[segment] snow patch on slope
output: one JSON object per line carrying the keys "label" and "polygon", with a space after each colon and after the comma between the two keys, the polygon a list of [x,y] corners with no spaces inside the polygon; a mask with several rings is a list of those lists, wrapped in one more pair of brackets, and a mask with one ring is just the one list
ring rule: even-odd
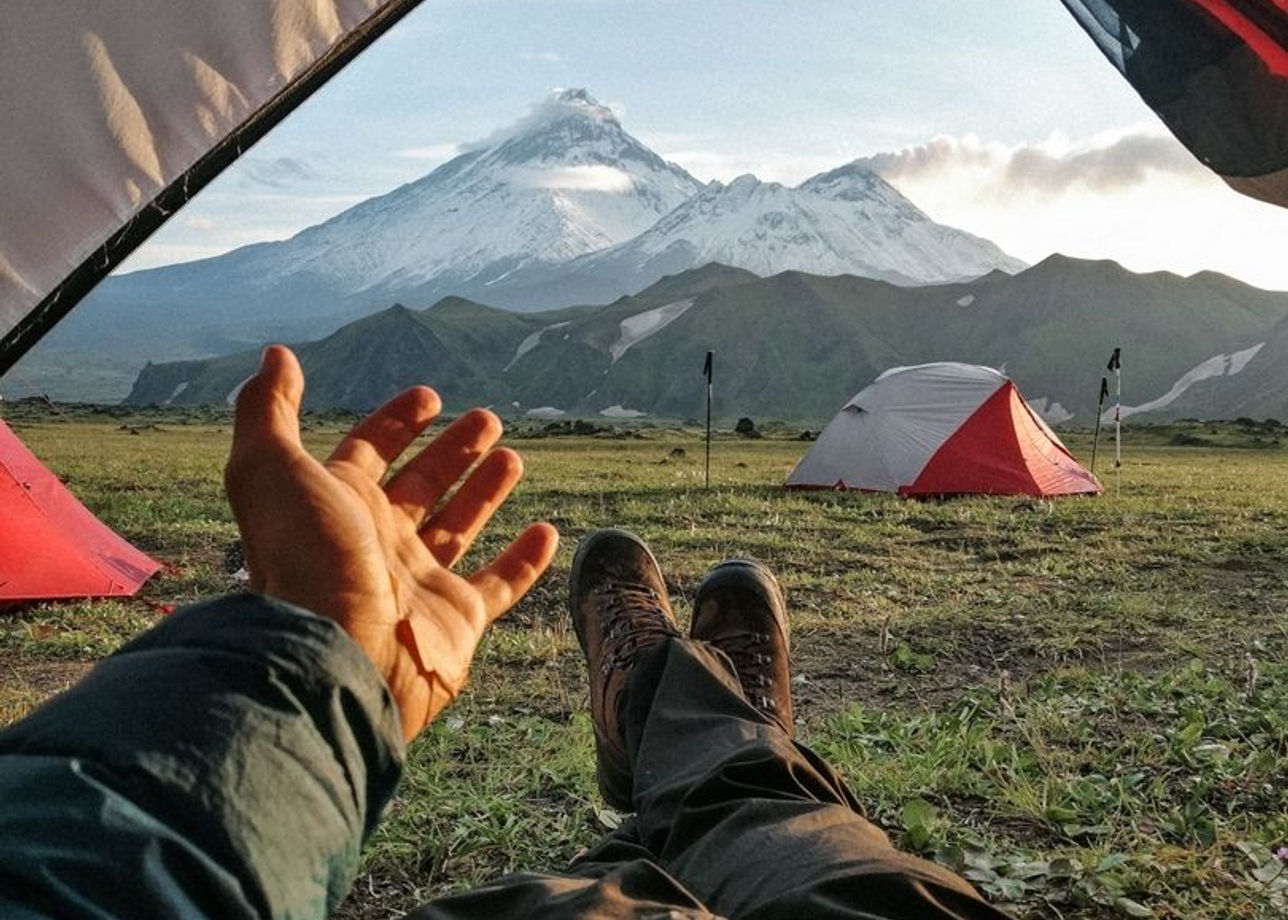
{"label": "snow patch on slope", "polygon": [[1049,425],[1061,424],[1074,418],[1074,414],[1057,401],[1051,401],[1046,397],[1040,397],[1028,401],[1031,408]]}
{"label": "snow patch on slope", "polygon": [[684,314],[693,304],[693,300],[689,299],[665,305],[627,318],[620,323],[620,336],[611,347],[612,363],[616,363],[630,348],[658,332]]}
{"label": "snow patch on slope", "polygon": [[648,414],[643,411],[624,408],[620,403],[600,410],[599,414],[603,417],[617,419],[630,419],[642,417]]}
{"label": "snow patch on slope", "polygon": [[[1261,342],[1247,349],[1230,354],[1218,354],[1194,367],[1177,380],[1166,394],[1148,402],[1135,406],[1121,406],[1121,416],[1123,417],[1160,409],[1172,403],[1193,385],[1201,381],[1222,376],[1233,376],[1241,372],[1263,347],[1267,343]],[[1113,409],[1105,411],[1103,418],[1112,419]]]}
{"label": "snow patch on slope", "polygon": [[512,359],[503,369],[503,373],[507,371],[526,354],[535,348],[539,343],[544,333],[567,326],[570,322],[566,321],[545,327],[527,336],[518,346]]}
{"label": "snow patch on slope", "polygon": [[230,406],[234,406],[238,396],[247,383],[255,376],[252,374],[241,381],[228,393],[225,399],[226,404]]}
{"label": "snow patch on slope", "polygon": [[525,414],[527,418],[540,419],[547,419],[551,420],[561,418],[566,415],[565,411],[552,406],[544,406],[528,410]]}

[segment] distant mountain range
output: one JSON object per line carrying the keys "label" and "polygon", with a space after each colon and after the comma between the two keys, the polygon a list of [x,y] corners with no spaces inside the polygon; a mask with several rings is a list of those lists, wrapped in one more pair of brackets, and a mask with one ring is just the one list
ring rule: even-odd
{"label": "distant mountain range", "polygon": [[844,166],[791,188],[750,177],[705,185],[628,134],[611,111],[580,89],[552,96],[521,122],[466,151],[419,180],[362,203],[285,241],[250,245],[219,257],[109,278],[6,379],[6,390],[43,390],[59,398],[120,399],[145,360],[223,355],[271,339],[316,339],[396,301],[424,307],[452,295],[515,311],[605,303],[640,291],[666,276],[717,262],[767,277],[787,271],[870,277],[907,285],[963,281],[999,269],[1013,273],[1026,267],[986,240],[937,224],[875,174],[857,165]]}
{"label": "distant mountain range", "polygon": [[[1242,416],[1288,418],[1288,295],[1261,291],[1212,272],[1184,278],[1168,273],[1135,274],[1114,263],[1054,256],[1013,276],[997,271],[971,281],[911,287],[847,275],[825,277],[790,271],[763,278],[749,271],[712,264],[671,277],[610,305],[531,313],[509,312],[450,297],[425,310],[392,307],[297,348],[309,379],[305,405],[368,408],[412,383],[427,382],[439,389],[449,411],[486,403],[508,416],[697,417],[704,399],[700,370],[706,349],[716,351],[716,413],[727,418],[746,415],[816,423],[828,419],[844,401],[890,366],[955,359],[1003,368],[1027,397],[1051,422],[1094,423],[1099,378],[1112,348],[1124,348],[1125,412],[1149,418]],[[224,403],[255,368],[257,350],[210,360],[153,364],[140,374],[129,397],[130,403]]]}

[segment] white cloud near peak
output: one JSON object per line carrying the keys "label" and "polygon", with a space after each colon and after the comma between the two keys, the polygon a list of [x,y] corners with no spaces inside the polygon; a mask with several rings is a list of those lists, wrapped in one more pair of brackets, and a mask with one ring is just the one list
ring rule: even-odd
{"label": "white cloud near peak", "polygon": [[986,143],[974,136],[954,137],[941,136],[919,145],[863,158],[858,161],[892,182],[904,181],[923,182],[966,173],[989,181],[979,192],[1010,196],[1017,194],[1058,195],[1074,190],[1103,193],[1128,190],[1160,176],[1202,182],[1211,174],[1172,136],[1154,132],[1135,132],[1097,139],[1075,148],[1062,141],[1008,147],[997,143]]}
{"label": "white cloud near peak", "polygon": [[513,172],[510,179],[519,187],[577,191],[592,191],[617,194],[632,190],[633,182],[630,176],[622,170],[606,165],[587,165],[546,169],[531,169]]}
{"label": "white cloud near peak", "polygon": [[452,141],[422,146],[397,149],[392,152],[394,156],[403,159],[442,161],[448,160],[462,152],[462,146]]}
{"label": "white cloud near peak", "polygon": [[1174,138],[1151,131],[1131,131],[1072,143],[1061,139],[1012,147],[971,136],[936,138],[921,145],[859,159],[890,182],[934,220],[984,236],[1019,258],[1035,263],[1054,251],[1077,257],[1114,259],[1133,271],[1170,270],[1184,275],[1210,268],[1266,288],[1288,290],[1288,272],[1280,255],[1288,245],[1288,212],[1238,195],[1192,157]]}

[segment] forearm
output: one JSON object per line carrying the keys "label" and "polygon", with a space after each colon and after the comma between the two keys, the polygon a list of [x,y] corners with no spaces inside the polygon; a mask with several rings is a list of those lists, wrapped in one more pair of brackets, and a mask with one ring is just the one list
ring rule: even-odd
{"label": "forearm", "polygon": [[383,681],[358,649],[335,624],[306,612],[251,595],[238,595],[183,610],[100,664],[77,686],[0,735],[0,913],[33,916],[114,916],[323,917],[342,898],[356,870],[360,847],[397,784],[403,752],[398,713]]}

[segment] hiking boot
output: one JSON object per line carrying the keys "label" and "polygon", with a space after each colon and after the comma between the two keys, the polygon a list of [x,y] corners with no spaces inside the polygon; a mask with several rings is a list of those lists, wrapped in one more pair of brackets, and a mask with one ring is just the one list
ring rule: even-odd
{"label": "hiking boot", "polygon": [[620,722],[620,706],[634,664],[641,654],[669,637],[679,637],[670,607],[663,577],[654,557],[642,540],[627,531],[608,529],[589,534],[579,545],[571,568],[569,600],[573,625],[588,664],[592,721],[595,731],[599,788],[607,804],[620,811],[633,811],[633,777]]}
{"label": "hiking boot", "polygon": [[691,631],[692,638],[714,645],[732,661],[745,697],[756,709],[783,728],[790,737],[795,737],[790,682],[788,624],[783,593],[772,573],[756,561],[735,559],[723,562],[712,570],[697,589]]}

